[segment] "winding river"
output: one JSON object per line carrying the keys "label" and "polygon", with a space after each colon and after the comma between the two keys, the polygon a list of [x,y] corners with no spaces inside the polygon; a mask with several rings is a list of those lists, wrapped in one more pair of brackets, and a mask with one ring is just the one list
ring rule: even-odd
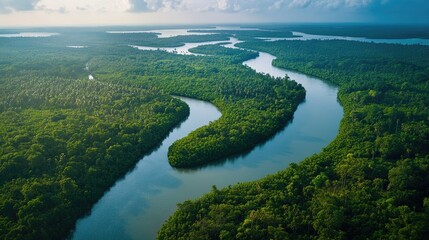
{"label": "winding river", "polygon": [[149,155],[142,158],[135,168],[109,190],[92,209],[90,215],[78,221],[72,239],[155,239],[157,233],[163,222],[176,210],[176,204],[188,199],[194,199],[210,191],[213,184],[220,188],[242,182],[256,180],[285,168],[292,162],[297,162],[320,151],[336,136],[343,113],[342,109],[337,100],[337,88],[329,85],[322,81],[302,74],[273,67],[271,63],[275,57],[269,54],[261,52],[259,57],[242,63],[259,72],[281,77],[287,75],[292,79],[302,84],[307,92],[306,99],[298,108],[291,123],[270,140],[258,146],[248,153],[227,160],[223,162],[211,165],[195,170],[186,171],[174,169],[167,163],[167,148],[175,141],[185,136],[193,130],[219,118],[221,114],[212,104],[187,98],[180,98],[190,106],[190,115],[187,120],[171,132],[158,149]]}

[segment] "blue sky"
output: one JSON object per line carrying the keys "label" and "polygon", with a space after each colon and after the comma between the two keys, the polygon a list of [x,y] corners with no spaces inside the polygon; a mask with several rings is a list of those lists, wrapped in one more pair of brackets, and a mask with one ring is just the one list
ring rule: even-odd
{"label": "blue sky", "polygon": [[0,0],[0,26],[50,26],[73,25],[130,25],[186,23],[194,24],[207,23],[246,23],[269,22],[364,22],[397,23],[422,23],[429,24],[429,0]]}

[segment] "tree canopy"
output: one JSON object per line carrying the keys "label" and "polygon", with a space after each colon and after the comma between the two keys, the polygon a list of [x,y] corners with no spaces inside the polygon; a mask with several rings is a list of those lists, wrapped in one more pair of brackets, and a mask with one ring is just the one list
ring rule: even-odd
{"label": "tree canopy", "polygon": [[338,85],[340,89],[338,96],[345,112],[338,135],[334,141],[320,153],[273,175],[254,182],[235,185],[219,190],[215,187],[206,196],[179,204],[178,209],[163,226],[158,235],[159,239],[371,239],[424,239],[429,232],[429,109],[429,47],[364,43],[347,41],[282,41],[266,43],[257,41],[242,43],[240,47],[268,52],[278,57],[273,65],[295,70],[321,78]]}

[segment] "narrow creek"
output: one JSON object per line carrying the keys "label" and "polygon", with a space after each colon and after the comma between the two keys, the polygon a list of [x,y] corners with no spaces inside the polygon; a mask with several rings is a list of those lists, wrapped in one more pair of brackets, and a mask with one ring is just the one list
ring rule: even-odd
{"label": "narrow creek", "polygon": [[185,136],[195,129],[219,118],[221,114],[214,106],[208,103],[188,98],[181,98],[190,106],[190,117],[179,126],[165,139],[157,150],[141,159],[135,168],[122,179],[118,180],[114,186],[94,205],[90,214],[78,221],[72,239],[155,239],[157,232],[163,223],[176,209],[176,204],[188,199],[194,199],[210,191],[213,184],[220,188],[242,182],[256,180],[285,168],[292,162],[298,162],[311,155],[319,152],[334,139],[338,131],[340,121],[343,115],[343,111],[337,100],[337,88],[318,79],[298,73],[276,68],[271,65],[274,56],[261,52],[259,57],[242,63],[258,72],[283,77],[287,74],[292,79],[303,85],[307,92],[306,99],[298,108],[294,115],[293,121],[266,143],[260,145],[248,153],[211,165],[195,170],[183,171],[171,168],[167,160],[167,149],[175,141]]}

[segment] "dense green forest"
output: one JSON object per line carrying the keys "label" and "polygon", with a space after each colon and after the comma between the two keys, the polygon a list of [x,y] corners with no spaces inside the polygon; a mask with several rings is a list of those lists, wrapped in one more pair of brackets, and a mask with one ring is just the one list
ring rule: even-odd
{"label": "dense green forest", "polygon": [[72,50],[42,49],[32,40],[21,40],[32,47],[28,48],[18,42],[19,47],[12,49],[10,44],[8,49],[2,49],[0,56],[0,230],[0,239],[58,239],[66,236],[73,227],[77,218],[89,211],[92,206],[115,181],[133,167],[138,159],[153,148],[168,134],[170,130],[187,116],[189,109],[185,104],[155,90],[91,80],[87,80],[88,74],[85,68],[86,54],[73,54]]}
{"label": "dense green forest", "polygon": [[[225,41],[229,40],[229,36],[225,34],[220,34],[198,35],[178,36],[167,38],[158,38],[157,35],[150,35],[148,34],[149,37],[143,40],[137,41],[136,44],[141,44],[145,46],[152,47],[178,47],[182,46],[186,43],[204,42],[217,41]],[[126,34],[129,35],[131,34]]]}
{"label": "dense green forest", "polygon": [[309,34],[324,35],[358,37],[364,37],[374,39],[394,39],[417,38],[429,39],[428,26],[423,24],[421,25],[409,25],[405,24],[401,25],[392,25],[362,24],[337,23],[335,24],[325,24],[315,25],[311,24],[307,25],[299,24],[295,24],[272,26],[266,26],[265,28],[276,31],[292,31],[303,32]]}
{"label": "dense green forest", "polygon": [[188,136],[175,142],[170,148],[168,158],[171,165],[177,167],[191,167],[222,159],[249,149],[269,138],[285,125],[291,118],[297,106],[305,97],[305,90],[295,82],[282,78],[275,79],[269,76],[257,74],[249,68],[242,66],[241,62],[255,56],[255,53],[234,49],[226,49],[218,45],[213,46],[202,46],[194,50],[200,53],[213,54],[223,51],[224,55],[199,57],[176,55],[159,51],[142,51],[130,48],[124,48],[112,53],[93,58],[90,63],[96,76],[103,81],[109,81],[110,76],[114,75],[116,79],[141,86],[156,88],[173,95],[187,96],[208,101],[213,103],[222,111],[222,117],[218,120],[193,132]]}
{"label": "dense green forest", "polygon": [[240,64],[245,61],[248,60],[255,58],[259,56],[259,53],[255,51],[243,51],[243,50],[221,47],[219,47],[228,43],[227,41],[226,43],[222,43],[210,45],[203,45],[193,48],[192,47],[189,51],[192,53],[202,54],[208,56],[214,56],[225,59],[225,61],[229,61],[233,63],[238,63]]}
{"label": "dense green forest", "polygon": [[291,69],[322,78],[339,86],[339,98],[345,112],[337,138],[319,154],[313,156],[278,173],[255,182],[239,184],[219,190],[214,186],[210,193],[198,199],[179,204],[178,209],[163,226],[158,235],[159,239],[388,239],[425,239],[429,233],[429,110],[429,46],[408,46],[364,43],[347,41],[284,41],[265,43],[260,41],[241,43],[240,47],[268,52],[278,57],[274,62],[275,66]]}
{"label": "dense green forest", "polygon": [[292,34],[290,30],[282,30],[284,29],[276,30],[267,30],[265,26],[256,26],[258,27],[254,29],[252,28],[245,28],[234,30],[190,30],[190,32],[210,33],[225,34],[231,36],[236,37],[243,41],[254,41],[256,37],[257,38],[292,38],[297,37]]}
{"label": "dense green forest", "polygon": [[[268,52],[278,57],[274,65],[319,77],[340,86],[339,97],[345,112],[338,137],[320,153],[273,175],[252,183],[245,183],[219,190],[214,186],[211,192],[199,199],[179,204],[178,210],[159,231],[159,239],[310,239],[314,238],[341,239],[353,238],[422,239],[429,233],[429,134],[429,46],[408,46],[337,41],[292,41],[270,42],[256,41],[254,37],[292,37],[291,27],[270,27],[280,31],[228,30],[212,30],[218,34],[173,37],[159,40],[155,33],[123,34],[109,34],[103,29],[51,29],[61,35],[49,38],[0,38],[0,239],[56,239],[66,237],[79,217],[83,216],[113,183],[131,169],[139,159],[157,146],[170,130],[185,118],[189,112],[187,105],[169,95],[180,95],[205,100],[215,104],[222,111],[222,117],[173,144],[169,150],[169,161],[173,166],[187,167],[205,164],[249,149],[265,141],[286,125],[298,105],[305,98],[305,90],[298,84],[285,78],[274,78],[256,73],[240,63],[257,56],[256,52],[223,48],[222,44],[201,46],[191,51],[208,56],[181,56],[159,51],[140,51],[129,46],[178,47],[186,42],[227,41],[231,35],[246,41],[240,47]],[[382,32],[368,28],[363,36],[379,36]],[[307,26],[309,33],[332,33]],[[392,29],[387,29],[388,36],[397,37],[399,33]],[[347,34],[347,30],[332,30],[333,35]],[[70,49],[67,45],[84,45],[84,49]],[[411,31],[401,36],[414,36]],[[96,79],[88,80],[89,73]]]}
{"label": "dense green forest", "polygon": [[[128,46],[133,44],[148,45],[155,42],[156,35],[152,33],[134,34],[110,34],[98,31],[67,29],[57,36],[49,38],[34,38],[0,39],[0,203],[0,239],[57,239],[67,236],[78,218],[83,216],[113,183],[131,169],[140,158],[157,146],[170,130],[187,116],[189,110],[184,103],[169,96],[173,94],[192,97],[213,102],[222,112],[222,117],[172,145],[169,152],[169,162],[175,166],[191,166],[203,164],[246,150],[266,140],[290,120],[295,109],[305,96],[305,90],[298,84],[285,78],[278,78],[257,74],[249,68],[242,66],[240,62],[258,55],[256,53],[238,50],[224,50],[220,45],[213,48],[202,47],[196,50],[212,55],[222,50],[223,56],[181,56],[160,51],[141,51]],[[170,38],[161,42],[156,46],[180,46],[185,42],[229,39],[224,35],[202,35]],[[67,48],[68,44],[88,46],[80,49]],[[96,79],[87,79],[91,73]]]}

